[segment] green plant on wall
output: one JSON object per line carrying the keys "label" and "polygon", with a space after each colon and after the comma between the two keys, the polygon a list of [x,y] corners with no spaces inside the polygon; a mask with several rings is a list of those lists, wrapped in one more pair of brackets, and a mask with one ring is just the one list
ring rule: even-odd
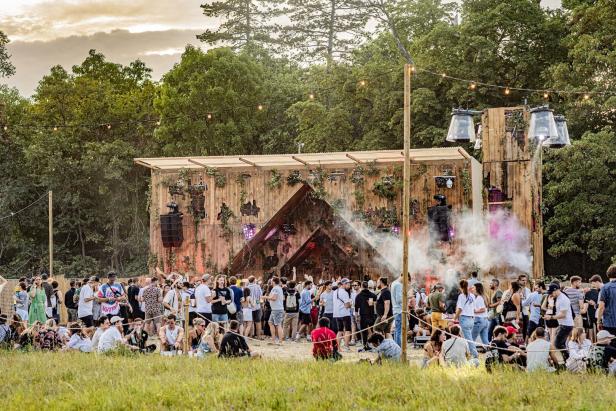
{"label": "green plant on wall", "polygon": [[207,167],[206,170],[206,175],[207,175],[214,178],[214,181],[215,187],[220,188],[224,188],[226,184],[226,176],[219,171],[218,169],[211,167]]}
{"label": "green plant on wall", "polygon": [[350,178],[352,183],[356,185],[363,185],[363,184],[365,180],[365,171],[364,167],[360,165],[356,165],[351,174]]}
{"label": "green plant on wall", "polygon": [[230,240],[232,236],[233,232],[232,228],[230,224],[230,220],[235,217],[233,212],[230,207],[223,203],[218,217],[221,222],[222,229],[223,233],[223,237],[228,240]]}
{"label": "green plant on wall", "polygon": [[312,193],[312,198],[323,200],[327,197],[327,193],[325,190],[324,184],[327,173],[319,166],[316,170],[311,173],[312,179],[312,186],[314,191]]}
{"label": "green plant on wall", "polygon": [[356,188],[353,193],[354,197],[356,210],[363,210],[363,209],[365,205],[365,197],[364,190],[360,187],[361,188]]}
{"label": "green plant on wall", "polygon": [[472,191],[472,181],[470,173],[468,169],[464,167],[461,171],[461,180],[463,191],[464,196],[466,197],[470,196],[470,195]]}
{"label": "green plant on wall", "polygon": [[366,165],[366,169],[365,174],[370,177],[374,177],[380,175],[380,171],[378,167],[377,166],[376,160],[375,160],[368,162]]}
{"label": "green plant on wall", "polygon": [[274,170],[270,170],[270,179],[268,182],[268,187],[273,190],[275,189],[279,189],[282,185],[282,174],[276,169],[272,169]]}
{"label": "green plant on wall", "polygon": [[403,183],[402,178],[394,174],[381,177],[378,181],[375,182],[372,191],[375,195],[386,199],[391,200],[395,199],[402,188]]}
{"label": "green plant on wall", "polygon": [[303,182],[302,176],[300,170],[291,170],[287,177],[287,183],[289,186],[293,186],[299,183]]}
{"label": "green plant on wall", "polygon": [[236,182],[240,187],[240,206],[241,206],[246,203],[247,199],[246,182],[246,178],[250,177],[249,176],[242,173],[240,173],[236,178]]}
{"label": "green plant on wall", "polygon": [[149,269],[153,269],[158,266],[158,255],[155,253],[151,253],[150,251],[148,258],[147,264]]}

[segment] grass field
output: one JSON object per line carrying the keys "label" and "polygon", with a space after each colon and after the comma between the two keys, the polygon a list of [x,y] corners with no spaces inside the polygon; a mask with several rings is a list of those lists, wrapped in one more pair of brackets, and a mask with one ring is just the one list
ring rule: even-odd
{"label": "grass field", "polygon": [[182,357],[166,358],[155,355],[146,357],[102,356],[74,353],[26,353],[0,352],[0,410],[60,409],[75,410],[156,409],[202,409],[206,410],[271,409],[286,410],[373,409],[496,409],[500,410],[521,409],[616,410],[616,379],[598,375],[562,375],[532,374],[502,370],[490,375],[483,370],[422,369],[399,365],[371,366],[367,364],[292,362],[259,359],[223,360],[212,358],[200,360]]}

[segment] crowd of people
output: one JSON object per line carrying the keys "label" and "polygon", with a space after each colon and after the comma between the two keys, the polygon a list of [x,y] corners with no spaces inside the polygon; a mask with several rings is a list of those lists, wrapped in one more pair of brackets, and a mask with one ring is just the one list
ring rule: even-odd
{"label": "crowd of people", "polygon": [[[57,283],[43,275],[30,280],[22,278],[14,291],[14,315],[0,314],[0,344],[11,349],[70,350],[101,353],[121,349],[143,353],[158,351],[163,355],[186,354],[199,357],[214,353],[222,357],[254,356],[247,341],[268,339],[272,344],[311,343],[315,359],[338,360],[346,352],[356,351],[377,353],[376,362],[400,360],[402,338],[424,349],[423,366],[446,366],[479,365],[480,353],[485,353],[485,366],[491,370],[497,363],[531,371],[538,369],[582,372],[592,369],[616,374],[616,265],[607,270],[608,282],[604,284],[600,275],[592,276],[589,287],[583,288],[581,277],[571,276],[567,286],[556,281],[531,283],[527,275],[521,275],[502,290],[498,279],[492,279],[487,288],[474,272],[456,285],[432,284],[428,289],[413,286],[404,302],[402,276],[390,283],[387,278],[355,280],[341,278],[314,283],[309,278],[302,282],[274,276],[264,281],[251,277],[246,278],[205,275],[191,279],[176,273],[166,275],[159,271],[151,278],[118,282],[116,273],[109,273],[103,281],[96,276],[70,281],[70,289],[61,296]],[[59,325],[59,306],[66,305],[68,323]],[[403,311],[408,314],[408,334],[403,336]]]}

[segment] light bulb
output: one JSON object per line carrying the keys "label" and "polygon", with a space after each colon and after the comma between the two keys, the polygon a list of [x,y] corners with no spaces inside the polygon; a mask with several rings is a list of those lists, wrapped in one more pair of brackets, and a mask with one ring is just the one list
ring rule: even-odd
{"label": "light bulb", "polygon": [[507,87],[504,92],[506,94],[504,95],[509,95],[510,93],[510,89]]}
{"label": "light bulb", "polygon": [[259,111],[263,110],[263,105],[258,105],[258,107],[257,107]]}
{"label": "light bulb", "polygon": [[311,93],[309,96],[310,101],[311,100],[314,100],[315,97],[314,94]]}
{"label": "light bulb", "polygon": [[470,87],[471,90],[475,90],[476,88],[476,84],[475,82],[471,82]]}
{"label": "light bulb", "polygon": [[210,113],[207,114],[207,119],[210,120],[212,119],[212,114]]}
{"label": "light bulb", "polygon": [[362,87],[366,85],[366,81],[365,80],[361,80],[359,83]]}
{"label": "light bulb", "polygon": [[588,100],[590,99],[590,95],[588,94],[584,94],[584,100]]}
{"label": "light bulb", "polygon": [[107,129],[111,129],[112,127],[111,123],[110,125],[109,123],[107,126]]}
{"label": "light bulb", "polygon": [[543,94],[543,98],[547,100],[549,98],[549,94],[548,92],[544,92]]}

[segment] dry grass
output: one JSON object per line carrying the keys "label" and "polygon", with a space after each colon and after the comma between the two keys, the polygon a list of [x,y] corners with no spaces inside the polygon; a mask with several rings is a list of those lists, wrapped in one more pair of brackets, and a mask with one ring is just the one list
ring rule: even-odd
{"label": "dry grass", "polygon": [[528,374],[505,370],[490,374],[480,369],[436,369],[426,370],[400,365],[372,366],[365,364],[283,361],[259,359],[220,360],[213,357],[201,360],[182,357],[164,358],[157,355],[132,357],[122,356],[102,356],[74,353],[28,353],[0,352],[0,410],[61,409],[73,410],[152,409],[299,409],[303,410],[350,409],[500,409],[585,409],[589,410],[616,409],[615,379],[600,375],[570,375]]}

